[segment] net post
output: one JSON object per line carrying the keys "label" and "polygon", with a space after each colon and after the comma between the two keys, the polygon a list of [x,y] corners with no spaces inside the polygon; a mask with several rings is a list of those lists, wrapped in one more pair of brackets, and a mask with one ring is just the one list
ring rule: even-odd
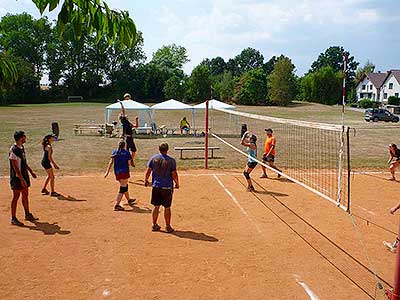
{"label": "net post", "polygon": [[205,153],[204,168],[207,169],[208,169],[208,151],[209,133],[209,100],[206,100],[205,117]]}
{"label": "net post", "polygon": [[347,212],[350,213],[351,194],[351,187],[350,189],[351,181],[351,159],[350,154],[351,149],[350,144],[350,129],[348,126],[347,128],[346,136],[347,140],[347,202],[348,200],[347,207]]}

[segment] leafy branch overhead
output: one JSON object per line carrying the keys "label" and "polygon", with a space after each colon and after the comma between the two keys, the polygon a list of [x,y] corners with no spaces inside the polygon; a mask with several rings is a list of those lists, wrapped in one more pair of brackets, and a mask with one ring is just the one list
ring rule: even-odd
{"label": "leafy branch overhead", "polygon": [[137,41],[137,34],[135,22],[129,16],[128,11],[118,11],[110,9],[106,2],[99,0],[66,0],[62,1],[58,0],[32,0],[39,10],[42,15],[47,8],[51,12],[62,4],[61,9],[58,15],[57,25],[60,35],[64,36],[65,25],[71,24],[77,39],[82,36],[83,28],[87,29],[89,33],[95,32],[97,42],[105,38],[109,44],[117,41],[122,47],[133,47]]}

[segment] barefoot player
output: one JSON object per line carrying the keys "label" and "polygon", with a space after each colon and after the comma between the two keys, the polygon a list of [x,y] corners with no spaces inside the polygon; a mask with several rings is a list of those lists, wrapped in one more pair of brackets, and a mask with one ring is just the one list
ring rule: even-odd
{"label": "barefoot player", "polygon": [[248,185],[248,186],[247,190],[251,192],[255,191],[250,175],[250,174],[256,166],[258,162],[253,158],[257,159],[257,147],[256,143],[257,139],[256,135],[252,134],[248,131],[243,134],[241,141],[241,144],[247,147],[246,149],[249,156],[245,169],[243,173],[243,174],[247,181]]}
{"label": "barefoot player", "polygon": [[[385,241],[383,243],[386,248],[390,251],[394,253],[396,253],[398,247],[398,243],[399,241],[397,237],[396,240],[392,243]],[[390,209],[390,212],[393,216],[396,212],[396,211],[400,209],[400,202],[398,205]]]}
{"label": "barefoot player", "polygon": [[49,134],[44,137],[42,142],[43,152],[43,157],[41,163],[42,166],[45,170],[47,174],[44,184],[41,191],[42,195],[48,195],[49,193],[47,186],[50,182],[51,197],[56,197],[60,195],[55,191],[54,185],[55,187],[55,177],[53,167],[58,170],[59,167],[53,158],[53,150],[52,145],[55,141],[55,137],[53,134]]}
{"label": "barefoot player", "polygon": [[[281,172],[281,170],[276,167],[274,163],[275,159],[276,151],[276,138],[273,134],[273,130],[270,128],[266,129],[265,129],[267,137],[266,138],[263,157],[263,162],[268,164],[271,168],[275,169]],[[268,178],[267,172],[266,171],[266,167],[262,166],[263,175],[259,178]],[[282,175],[278,174],[278,178],[282,177],[280,176]]]}
{"label": "barefoot player", "polygon": [[16,131],[14,134],[15,144],[11,148],[9,153],[10,169],[10,182],[11,188],[13,192],[13,196],[11,204],[11,224],[18,226],[24,226],[24,224],[17,219],[16,215],[17,205],[20,195],[22,195],[22,202],[25,212],[25,220],[32,222],[38,220],[32,214],[29,209],[29,191],[30,183],[29,172],[33,178],[37,177],[27,163],[24,146],[23,145],[26,141],[26,134],[22,131]]}

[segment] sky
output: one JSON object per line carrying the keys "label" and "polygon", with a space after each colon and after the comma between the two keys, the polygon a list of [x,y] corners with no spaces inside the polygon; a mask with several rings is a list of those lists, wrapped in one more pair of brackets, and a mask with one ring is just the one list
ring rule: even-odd
{"label": "sky", "polygon": [[[187,49],[190,61],[184,67],[185,72],[190,74],[191,70],[205,58],[220,56],[227,60],[240,53],[244,48],[252,47],[260,51],[267,60],[273,56],[283,54],[291,58],[296,67],[296,74],[301,75],[308,71],[312,62],[330,46],[342,46],[352,54],[362,65],[368,60],[376,64],[376,70],[385,71],[391,69],[400,69],[400,0],[230,0],[155,0],[149,1],[105,0],[114,9],[127,10],[144,36],[144,49],[149,61],[157,48],[174,43],[183,46]],[[31,0],[0,0],[0,17],[8,13],[18,13],[27,12],[37,17],[41,16]],[[56,19],[57,13],[47,14],[50,19]]]}

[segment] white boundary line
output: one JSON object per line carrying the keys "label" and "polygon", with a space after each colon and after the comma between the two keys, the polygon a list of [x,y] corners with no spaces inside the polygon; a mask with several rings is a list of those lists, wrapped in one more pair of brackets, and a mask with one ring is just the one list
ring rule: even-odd
{"label": "white boundary line", "polygon": [[251,217],[247,212],[240,204],[234,195],[229,191],[218,177],[214,174],[213,176],[215,179],[224,190],[230,197],[235,205],[238,207],[241,212],[255,227],[259,234],[262,234],[262,230],[261,229],[258,225]]}

